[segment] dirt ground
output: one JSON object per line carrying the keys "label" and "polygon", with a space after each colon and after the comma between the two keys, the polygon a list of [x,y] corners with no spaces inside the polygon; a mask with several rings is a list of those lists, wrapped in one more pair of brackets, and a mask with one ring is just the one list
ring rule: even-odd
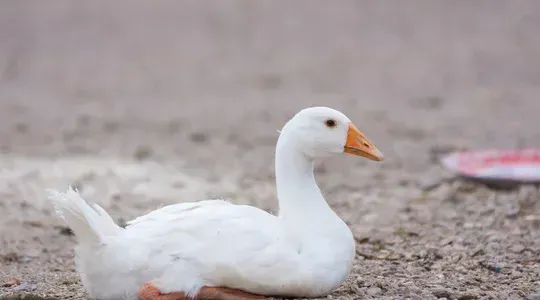
{"label": "dirt ground", "polygon": [[278,129],[299,109],[313,105],[329,106],[345,112],[385,154],[388,160],[378,163],[343,156],[317,163],[317,179],[331,206],[347,221],[356,235],[358,255],[350,279],[328,299],[540,299],[540,187],[528,186],[502,191],[463,180],[447,180],[451,175],[439,166],[436,158],[450,150],[463,148],[539,146],[540,76],[540,2],[534,1],[259,1],[54,1],[3,1],[0,11],[0,295],[26,292],[62,299],[86,299],[73,265],[73,238],[45,200],[44,188],[65,189],[73,183],[90,199],[98,203],[121,222],[169,203],[198,200],[218,196],[276,211],[272,160]]}

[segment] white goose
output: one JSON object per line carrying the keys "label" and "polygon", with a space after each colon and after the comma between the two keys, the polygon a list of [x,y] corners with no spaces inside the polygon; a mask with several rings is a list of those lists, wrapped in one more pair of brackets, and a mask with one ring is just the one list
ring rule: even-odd
{"label": "white goose", "polygon": [[84,285],[91,297],[97,299],[179,300],[192,299],[236,300],[261,298],[265,296],[298,297],[316,297],[326,295],[341,285],[349,274],[355,254],[355,244],[351,231],[326,203],[316,183],[313,172],[314,159],[339,154],[344,152],[378,161],[384,156],[341,112],[325,107],[314,107],[301,110],[281,130],[275,153],[275,167],[279,214],[275,216],[253,206],[232,204],[221,199],[170,205],[154,211],[130,221],[125,229],[119,227],[100,206],[84,201],[79,194],[70,188],[66,193],[49,190],[49,197],[60,215],[74,232],[78,240],[76,251],[76,264]]}

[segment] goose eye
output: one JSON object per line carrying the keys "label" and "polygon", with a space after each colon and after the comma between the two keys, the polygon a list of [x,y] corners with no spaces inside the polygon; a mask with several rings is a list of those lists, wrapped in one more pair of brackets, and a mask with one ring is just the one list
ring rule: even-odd
{"label": "goose eye", "polygon": [[329,119],[325,121],[325,125],[329,128],[334,128],[336,125],[336,121],[332,119]]}

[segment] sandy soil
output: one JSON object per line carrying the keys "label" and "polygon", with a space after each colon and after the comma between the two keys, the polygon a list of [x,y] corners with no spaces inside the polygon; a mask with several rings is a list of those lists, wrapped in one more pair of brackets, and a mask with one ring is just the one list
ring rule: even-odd
{"label": "sandy soil", "polygon": [[[44,188],[64,188],[75,183],[87,197],[105,207],[117,219],[130,219],[164,204],[221,196],[274,211],[273,150],[278,130],[297,110],[310,105],[327,105],[343,111],[372,139],[388,158],[383,164],[348,157],[333,158],[317,164],[317,178],[331,206],[348,222],[358,238],[358,255],[350,279],[328,299],[540,299],[540,220],[540,188],[526,185],[515,190],[499,191],[461,180],[442,180],[450,175],[435,162],[439,155],[456,148],[539,146],[538,113],[540,109],[540,1],[480,1],[233,1],[133,2],[84,1],[42,2],[4,1],[0,5],[0,295],[27,292],[63,299],[87,299],[72,265],[75,238],[67,233],[44,198]],[[22,281],[19,285],[8,282],[11,277]]]}

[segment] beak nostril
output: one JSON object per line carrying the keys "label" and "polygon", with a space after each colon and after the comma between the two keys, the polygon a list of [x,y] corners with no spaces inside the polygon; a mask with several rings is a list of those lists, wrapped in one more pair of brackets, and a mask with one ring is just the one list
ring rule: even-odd
{"label": "beak nostril", "polygon": [[365,142],[364,141],[363,145],[368,148],[371,148],[369,144]]}

